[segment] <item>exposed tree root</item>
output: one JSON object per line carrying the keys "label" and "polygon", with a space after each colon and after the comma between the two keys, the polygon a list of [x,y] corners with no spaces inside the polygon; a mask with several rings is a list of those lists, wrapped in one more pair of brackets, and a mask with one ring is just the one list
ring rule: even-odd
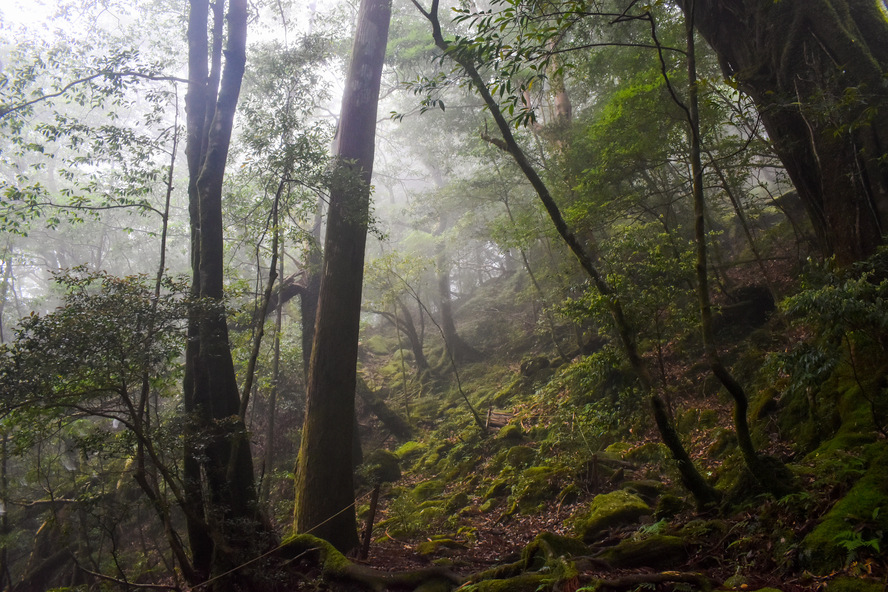
{"label": "exposed tree root", "polygon": [[340,583],[360,586],[364,589],[379,592],[390,590],[415,590],[422,586],[430,590],[432,584],[441,582],[441,589],[449,590],[463,583],[462,578],[448,569],[435,567],[397,572],[381,572],[374,569],[353,563],[327,542],[311,535],[304,534],[294,536],[284,543],[278,555],[290,561],[306,560],[319,566],[325,579]]}
{"label": "exposed tree root", "polygon": [[464,578],[445,568],[434,567],[400,572],[382,572],[351,562],[327,542],[310,535],[297,535],[285,542],[278,555],[288,564],[298,563],[320,569],[322,577],[333,586],[346,586],[348,590],[436,592],[448,592],[457,589],[463,592],[515,592],[545,590],[569,591],[584,586],[600,591],[623,590],[646,584],[680,583],[689,584],[703,591],[714,589],[715,583],[702,573],[670,571],[650,573],[635,573],[607,579],[581,573],[589,569],[601,573],[613,569],[606,562],[587,556],[588,548],[578,540],[547,533],[543,533],[526,546],[519,561],[480,572]]}

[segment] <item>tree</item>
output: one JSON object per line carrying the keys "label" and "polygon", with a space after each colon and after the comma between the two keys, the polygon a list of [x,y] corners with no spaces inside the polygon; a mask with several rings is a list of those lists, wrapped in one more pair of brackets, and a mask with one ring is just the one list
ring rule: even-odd
{"label": "tree", "polygon": [[356,371],[364,258],[369,212],[370,182],[374,158],[377,105],[391,12],[390,0],[362,0],[343,100],[330,191],[330,198],[319,299],[308,380],[306,416],[297,466],[295,527],[298,532],[314,534],[327,540],[340,550],[348,550],[358,546],[354,501],[353,468],[353,440],[356,436],[350,427],[354,423]]}
{"label": "tree", "polygon": [[678,4],[691,17],[697,30],[718,54],[724,75],[755,101],[774,147],[805,205],[824,253],[846,263],[867,257],[881,244],[888,225],[888,97],[884,90],[884,76],[888,68],[888,18],[875,0],[798,0],[774,2],[770,0],[678,0]]}
{"label": "tree", "polygon": [[[567,223],[548,186],[517,141],[512,131],[513,124],[529,123],[533,118],[532,113],[519,113],[515,122],[510,122],[479,70],[477,59],[499,54],[478,40],[459,37],[454,41],[445,40],[438,13],[439,1],[433,0],[429,11],[413,0],[415,6],[430,21],[434,40],[439,49],[456,63],[470,80],[473,88],[482,98],[493,118],[502,137],[486,139],[510,155],[532,186],[560,237],[572,252],[597,292],[606,303],[623,352],[634,371],[644,393],[649,397],[653,414],[663,441],[671,451],[681,473],[682,481],[695,497],[700,507],[717,502],[720,496],[705,480],[692,461],[678,435],[666,409],[665,401],[656,389],[638,347],[637,334],[626,315],[622,301],[599,269],[593,252]],[[524,101],[510,94],[512,104],[506,107],[507,112],[514,112],[515,102]],[[512,88],[504,81],[500,87],[505,92]],[[493,35],[493,45],[500,43],[498,36]]]}
{"label": "tree", "polygon": [[262,525],[257,506],[251,454],[240,409],[241,401],[230,349],[224,304],[222,185],[233,125],[233,120],[245,67],[247,8],[245,0],[233,0],[229,5],[224,70],[222,66],[223,2],[213,4],[213,42],[210,50],[207,38],[210,5],[208,0],[191,0],[188,25],[189,83],[186,106],[188,116],[186,148],[189,176],[189,207],[192,235],[192,294],[212,306],[189,320],[184,387],[184,407],[189,419],[184,462],[187,502],[186,513],[193,563],[199,577],[223,573],[240,562],[241,555],[255,544]]}

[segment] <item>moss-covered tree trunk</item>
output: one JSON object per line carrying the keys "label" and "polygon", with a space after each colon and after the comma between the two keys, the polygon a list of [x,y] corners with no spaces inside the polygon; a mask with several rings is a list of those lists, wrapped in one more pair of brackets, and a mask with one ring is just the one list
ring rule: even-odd
{"label": "moss-covered tree trunk", "polygon": [[755,101],[775,149],[801,196],[825,254],[834,254],[841,263],[868,257],[882,241],[888,226],[888,95],[885,91],[885,74],[888,70],[888,19],[874,0],[681,0],[677,1],[687,13],[693,11],[696,28],[718,54],[724,73]]}
{"label": "moss-covered tree trunk", "polygon": [[377,104],[391,12],[390,0],[361,0],[357,29],[343,98],[336,156],[338,160],[332,182],[319,298],[308,380],[306,416],[297,466],[295,524],[296,532],[313,534],[327,540],[340,550],[351,550],[359,545],[354,504],[353,453],[356,371],[364,256],[369,211],[370,181],[374,157]]}

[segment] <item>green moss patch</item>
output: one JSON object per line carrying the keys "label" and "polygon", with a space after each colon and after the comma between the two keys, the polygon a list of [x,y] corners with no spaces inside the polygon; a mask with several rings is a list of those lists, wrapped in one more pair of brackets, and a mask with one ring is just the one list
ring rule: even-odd
{"label": "green moss patch", "polygon": [[621,490],[596,496],[585,513],[578,516],[574,519],[575,531],[585,541],[593,541],[610,528],[635,523],[643,516],[652,514],[652,510],[640,497],[627,491]]}
{"label": "green moss patch", "polygon": [[665,535],[653,535],[642,539],[626,539],[601,554],[600,558],[617,568],[651,567],[659,569],[673,568],[687,560],[688,553],[685,541],[680,537]]}
{"label": "green moss patch", "polygon": [[882,443],[871,447],[869,467],[866,473],[841,500],[836,503],[823,520],[802,542],[803,555],[812,571],[819,574],[828,573],[840,567],[847,560],[855,559],[863,553],[878,553],[884,544],[888,526],[888,473],[885,469],[888,464],[888,444]]}

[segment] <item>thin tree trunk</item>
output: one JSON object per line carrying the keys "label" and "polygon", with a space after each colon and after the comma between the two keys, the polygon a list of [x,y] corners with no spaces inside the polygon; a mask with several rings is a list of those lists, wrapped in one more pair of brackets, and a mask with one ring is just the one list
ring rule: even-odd
{"label": "thin tree trunk", "polygon": [[677,463],[683,482],[701,506],[711,504],[719,498],[719,493],[706,483],[693,464],[679,439],[670,437],[674,432],[661,397],[654,389],[648,372],[638,350],[634,332],[625,316],[620,300],[598,271],[592,257],[566,223],[557,204],[545,184],[516,141],[509,124],[480,74],[469,57],[454,51],[444,38],[438,17],[438,0],[433,0],[431,9],[427,11],[414,0],[414,4],[432,24],[433,36],[437,46],[458,63],[469,76],[473,85],[487,106],[499,129],[503,139],[493,139],[493,143],[509,153],[533,187],[561,238],[567,245],[591,280],[594,287],[607,301],[617,334],[624,352],[639,381],[643,392],[649,396],[654,414],[664,442],[670,449]]}
{"label": "thin tree trunk", "polygon": [[689,104],[685,110],[690,130],[691,150],[692,181],[695,218],[695,237],[697,246],[696,269],[698,300],[700,309],[701,329],[705,355],[713,373],[729,393],[734,401],[733,419],[740,449],[747,467],[754,478],[764,487],[779,496],[791,492],[791,484],[776,476],[770,464],[763,462],[752,441],[748,420],[748,398],[743,388],[723,363],[717,351],[712,328],[713,323],[707,269],[707,251],[705,225],[705,199],[703,187],[703,172],[696,70],[695,37],[692,14],[686,17],[688,83],[689,87]]}

